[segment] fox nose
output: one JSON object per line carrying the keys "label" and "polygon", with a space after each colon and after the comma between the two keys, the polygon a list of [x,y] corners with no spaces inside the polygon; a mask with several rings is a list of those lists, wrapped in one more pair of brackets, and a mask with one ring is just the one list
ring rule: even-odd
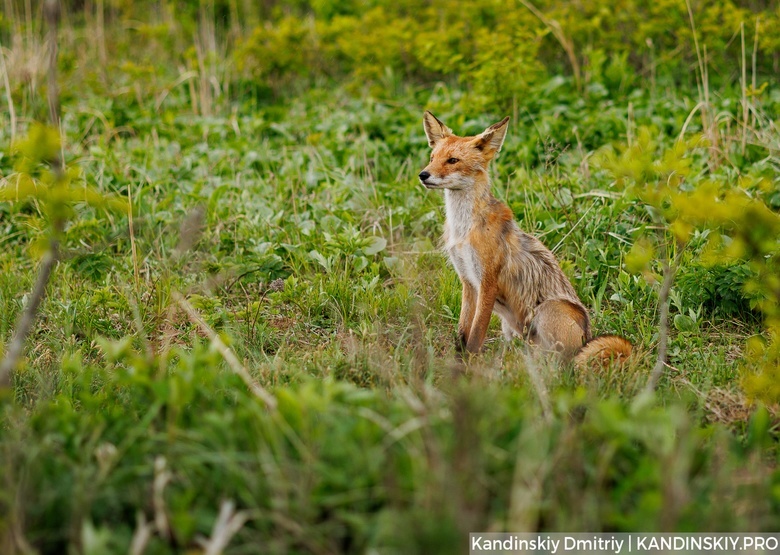
{"label": "fox nose", "polygon": [[431,174],[430,173],[426,171],[422,171],[418,176],[420,180],[424,182],[425,181],[429,178]]}

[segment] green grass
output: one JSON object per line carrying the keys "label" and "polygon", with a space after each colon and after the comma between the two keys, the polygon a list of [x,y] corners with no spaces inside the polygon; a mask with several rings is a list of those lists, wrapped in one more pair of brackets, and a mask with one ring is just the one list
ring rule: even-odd
{"label": "green grass", "polygon": [[[144,553],[187,552],[212,535],[221,506],[231,500],[242,522],[227,552],[308,553],[461,553],[469,530],[682,531],[777,530],[780,514],[776,411],[750,405],[741,389],[746,339],[766,333],[738,268],[703,265],[704,237],[690,242],[673,289],[669,366],[654,397],[640,396],[654,362],[658,333],[657,285],[627,271],[624,259],[651,219],[597,163],[596,150],[625,140],[638,126],[653,125],[662,144],[671,146],[695,103],[695,92],[673,86],[651,93],[640,86],[624,96],[580,95],[567,79],[557,77],[535,89],[511,125],[505,147],[492,168],[495,194],[510,205],[523,229],[540,237],[555,253],[591,313],[595,332],[625,334],[640,353],[627,367],[584,374],[528,358],[522,342],[504,344],[494,320],[485,353],[461,364],[454,349],[461,285],[437,247],[443,220],[442,199],[415,180],[428,155],[420,114],[429,107],[460,133],[476,133],[497,119],[492,114],[462,114],[459,88],[451,83],[432,89],[397,84],[391,99],[338,85],[315,87],[285,99],[224,101],[209,117],[193,114],[187,89],[173,89],[156,111],[152,95],[65,94],[63,128],[66,162],[102,193],[132,199],[133,229],[126,216],[79,205],[64,234],[63,251],[13,385],[0,402],[0,545],[6,553],[123,553],[148,530]],[[31,286],[47,225],[39,204],[0,203],[0,337],[6,345]],[[697,151],[689,186],[707,178],[733,183],[743,176],[767,177],[765,190],[750,190],[777,210],[777,127],[757,127],[744,157],[733,129],[720,125],[721,151]],[[173,299],[180,291],[278,405],[270,408],[235,376],[208,336]],[[0,177],[14,173],[8,112],[0,109]],[[737,117],[739,95],[725,88],[713,102],[723,122]],[[778,120],[780,97],[773,82],[759,106],[767,121]],[[28,106],[19,130],[24,132],[35,110]],[[703,131],[694,119],[688,134]]]}

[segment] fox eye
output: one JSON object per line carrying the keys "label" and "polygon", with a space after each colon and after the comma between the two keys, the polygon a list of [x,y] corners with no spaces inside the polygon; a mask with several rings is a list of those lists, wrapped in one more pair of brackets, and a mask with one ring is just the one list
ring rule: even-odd
{"label": "fox eye", "polygon": [[456,158],[449,158],[447,161],[448,164],[454,164],[460,161]]}

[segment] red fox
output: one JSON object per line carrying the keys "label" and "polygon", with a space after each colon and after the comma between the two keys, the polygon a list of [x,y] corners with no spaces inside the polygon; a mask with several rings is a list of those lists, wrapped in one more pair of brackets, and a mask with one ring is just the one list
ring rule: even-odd
{"label": "red fox", "polygon": [[601,363],[631,355],[632,346],[625,338],[611,335],[592,338],[588,313],[550,250],[534,237],[520,230],[509,207],[492,195],[488,164],[502,148],[508,125],[509,117],[489,127],[478,136],[460,137],[427,110],[423,119],[425,133],[432,151],[430,162],[419,174],[420,181],[427,189],[444,189],[446,220],[444,225],[443,246],[462,283],[462,303],[458,326],[459,344],[471,353],[478,353],[483,346],[492,311],[500,317],[504,337],[508,340],[518,336],[546,351],[557,352],[562,360],[582,367],[592,361]]}

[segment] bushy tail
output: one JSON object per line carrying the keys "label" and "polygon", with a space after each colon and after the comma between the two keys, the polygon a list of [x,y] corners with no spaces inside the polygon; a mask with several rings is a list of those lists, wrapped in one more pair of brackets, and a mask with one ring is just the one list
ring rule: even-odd
{"label": "bushy tail", "polygon": [[616,335],[603,335],[595,337],[590,340],[577,352],[572,361],[575,367],[582,369],[593,366],[605,366],[613,362],[624,362],[631,354],[633,349],[631,343],[624,338]]}

